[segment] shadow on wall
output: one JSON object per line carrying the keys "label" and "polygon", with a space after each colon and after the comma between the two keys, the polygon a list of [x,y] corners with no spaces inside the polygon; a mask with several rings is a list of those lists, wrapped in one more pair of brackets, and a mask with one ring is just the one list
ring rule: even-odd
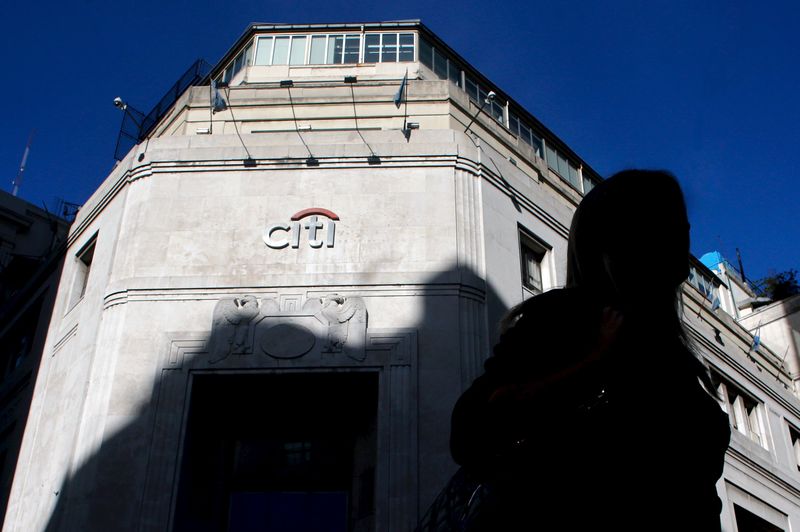
{"label": "shadow on wall", "polygon": [[[479,374],[488,351],[487,335],[505,309],[485,281],[469,271],[454,268],[431,277],[426,283],[380,291],[342,290],[336,293],[313,290],[300,295],[264,290],[262,294],[222,298],[214,308],[209,333],[165,332],[165,338],[151,400],[141,406],[133,420],[103,441],[102,445],[57,492],[58,501],[46,531],[114,531],[153,530],[230,531],[281,530],[291,521],[293,530],[362,531],[413,529],[418,517],[455,470],[448,448],[450,410],[461,392]],[[423,305],[418,320],[409,327],[407,321],[398,327],[373,326],[368,313],[379,308],[382,325],[394,304],[400,316],[409,309],[397,297]]]}

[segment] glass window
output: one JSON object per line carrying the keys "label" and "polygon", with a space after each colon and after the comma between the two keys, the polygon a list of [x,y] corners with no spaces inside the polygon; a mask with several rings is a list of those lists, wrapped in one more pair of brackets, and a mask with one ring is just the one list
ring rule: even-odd
{"label": "glass window", "polygon": [[455,63],[449,60],[448,65],[448,76],[451,82],[455,84],[456,86],[461,87],[461,71]]}
{"label": "glass window", "polygon": [[465,76],[465,89],[468,95],[472,100],[477,101],[478,99],[478,88],[477,84],[474,79],[468,76]]}
{"label": "glass window", "polygon": [[495,99],[495,100],[491,102],[490,108],[492,117],[499,122],[504,123],[504,105],[500,102]]}
{"label": "glass window", "polygon": [[273,37],[259,37],[257,41],[257,46],[255,62],[256,65],[270,65],[272,53]]}
{"label": "glass window", "polygon": [[435,74],[441,79],[447,79],[447,60],[438,50],[434,49],[434,62],[433,69]]}
{"label": "glass window", "polygon": [[290,40],[290,36],[280,36],[275,38],[274,51],[272,62],[273,65],[287,65],[289,56]]}
{"label": "glass window", "polygon": [[380,46],[381,34],[367,34],[365,36],[365,40],[364,63],[376,63],[380,61]]}
{"label": "glass window", "polygon": [[301,65],[305,64],[305,56],[307,37],[305,36],[293,36],[292,41],[290,59],[289,63],[292,65]]}
{"label": "glass window", "polygon": [[591,191],[594,187],[594,182],[590,179],[584,174],[583,177],[583,188],[584,194],[585,194]]}
{"label": "glass window", "polygon": [[556,170],[557,168],[557,159],[555,150],[548,144],[546,147],[546,158],[549,168]]}
{"label": "glass window", "polygon": [[393,34],[382,34],[382,45],[381,62],[397,62],[397,54],[398,50],[397,41],[397,34],[391,33]]}
{"label": "glass window", "polygon": [[252,57],[253,47],[251,43],[250,45],[248,45],[244,52],[244,61],[243,66],[251,66],[252,64]]}
{"label": "glass window", "polygon": [[[509,130],[516,135],[522,136],[521,133],[520,125],[518,117],[513,113],[509,113]],[[524,142],[530,143],[529,140],[522,139],[526,141]],[[528,134],[530,133],[528,129]]]}
{"label": "glass window", "polygon": [[718,397],[722,408],[728,413],[732,427],[743,435],[768,450],[768,445],[764,425],[761,419],[761,404],[751,397],[747,395],[735,385],[725,379],[712,370],[711,375],[716,384]]}
{"label": "glass window", "polygon": [[350,64],[355,64],[359,62],[360,42],[360,35],[345,35],[345,42],[343,63]]}
{"label": "glass window", "polygon": [[535,134],[531,132],[531,141],[530,143],[538,157],[543,157],[542,148],[542,140]]}
{"label": "glass window", "polygon": [[566,179],[568,175],[568,162],[566,158],[560,153],[556,151],[557,159],[557,171],[562,178]]}
{"label": "glass window", "polygon": [[575,187],[579,189],[581,184],[579,177],[578,169],[569,162],[568,169],[568,181]]}
{"label": "glass window", "polygon": [[432,47],[429,42],[423,39],[420,39],[419,57],[419,61],[424,65],[431,69],[433,68],[433,51]]}
{"label": "glass window", "polygon": [[233,64],[233,75],[234,75],[240,71],[242,67],[244,59],[244,54],[240,53],[236,58]]}
{"label": "glass window", "polygon": [[404,33],[399,35],[399,61],[404,62],[414,61],[414,33]]}
{"label": "glass window", "polygon": [[796,468],[800,471],[800,431],[791,426],[789,426],[790,435],[793,451]]}
{"label": "glass window", "polygon": [[314,65],[325,64],[326,42],[327,37],[323,35],[312,36],[309,63]]}
{"label": "glass window", "polygon": [[542,263],[546,253],[547,249],[531,237],[520,230],[520,250],[521,260],[522,282],[524,288],[529,291],[535,294],[540,294],[543,290],[542,275]]}
{"label": "glass window", "polygon": [[328,45],[327,64],[341,64],[343,55],[344,43],[344,35],[330,35],[328,41]]}

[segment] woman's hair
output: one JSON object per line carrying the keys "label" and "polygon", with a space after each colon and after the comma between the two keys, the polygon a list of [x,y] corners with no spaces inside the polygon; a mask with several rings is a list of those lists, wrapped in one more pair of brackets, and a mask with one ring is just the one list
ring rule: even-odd
{"label": "woman's hair", "polygon": [[673,362],[689,364],[710,393],[714,393],[705,365],[697,358],[682,321],[681,287],[688,274],[689,256],[688,226],[684,196],[674,175],[664,171],[642,170],[627,170],[615,174],[599,184],[585,196],[575,213],[570,230],[567,261],[567,287],[580,289],[590,294],[602,304],[621,308],[626,321],[634,323],[634,328],[646,325],[656,342],[662,340],[679,343],[683,356]]}

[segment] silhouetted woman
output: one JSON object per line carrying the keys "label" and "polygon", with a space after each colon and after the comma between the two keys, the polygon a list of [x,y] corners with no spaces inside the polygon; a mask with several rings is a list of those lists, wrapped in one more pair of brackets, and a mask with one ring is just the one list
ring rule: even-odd
{"label": "silhouetted woman", "polygon": [[479,485],[459,519],[461,530],[666,530],[719,531],[721,505],[716,489],[730,435],[728,419],[718,405],[705,365],[693,352],[681,320],[680,293],[689,268],[689,227],[683,195],[676,180],[665,172],[631,170],[615,174],[588,193],[576,211],[571,228],[568,251],[567,287],[531,298],[513,309],[504,321],[504,329],[484,372],[459,399],[452,417],[451,450],[463,476]]}

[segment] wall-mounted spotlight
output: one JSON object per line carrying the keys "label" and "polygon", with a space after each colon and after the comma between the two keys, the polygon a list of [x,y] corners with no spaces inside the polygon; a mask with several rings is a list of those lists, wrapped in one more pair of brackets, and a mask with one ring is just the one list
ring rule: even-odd
{"label": "wall-mounted spotlight", "polygon": [[417,122],[408,122],[406,125],[406,129],[411,130],[416,130],[420,128],[420,124]]}
{"label": "wall-mounted spotlight", "polygon": [[357,77],[355,76],[345,76],[344,79],[344,83],[351,84],[357,83]]}
{"label": "wall-mounted spotlight", "polygon": [[280,87],[284,88],[293,87],[293,80],[281,80],[280,83]]}

